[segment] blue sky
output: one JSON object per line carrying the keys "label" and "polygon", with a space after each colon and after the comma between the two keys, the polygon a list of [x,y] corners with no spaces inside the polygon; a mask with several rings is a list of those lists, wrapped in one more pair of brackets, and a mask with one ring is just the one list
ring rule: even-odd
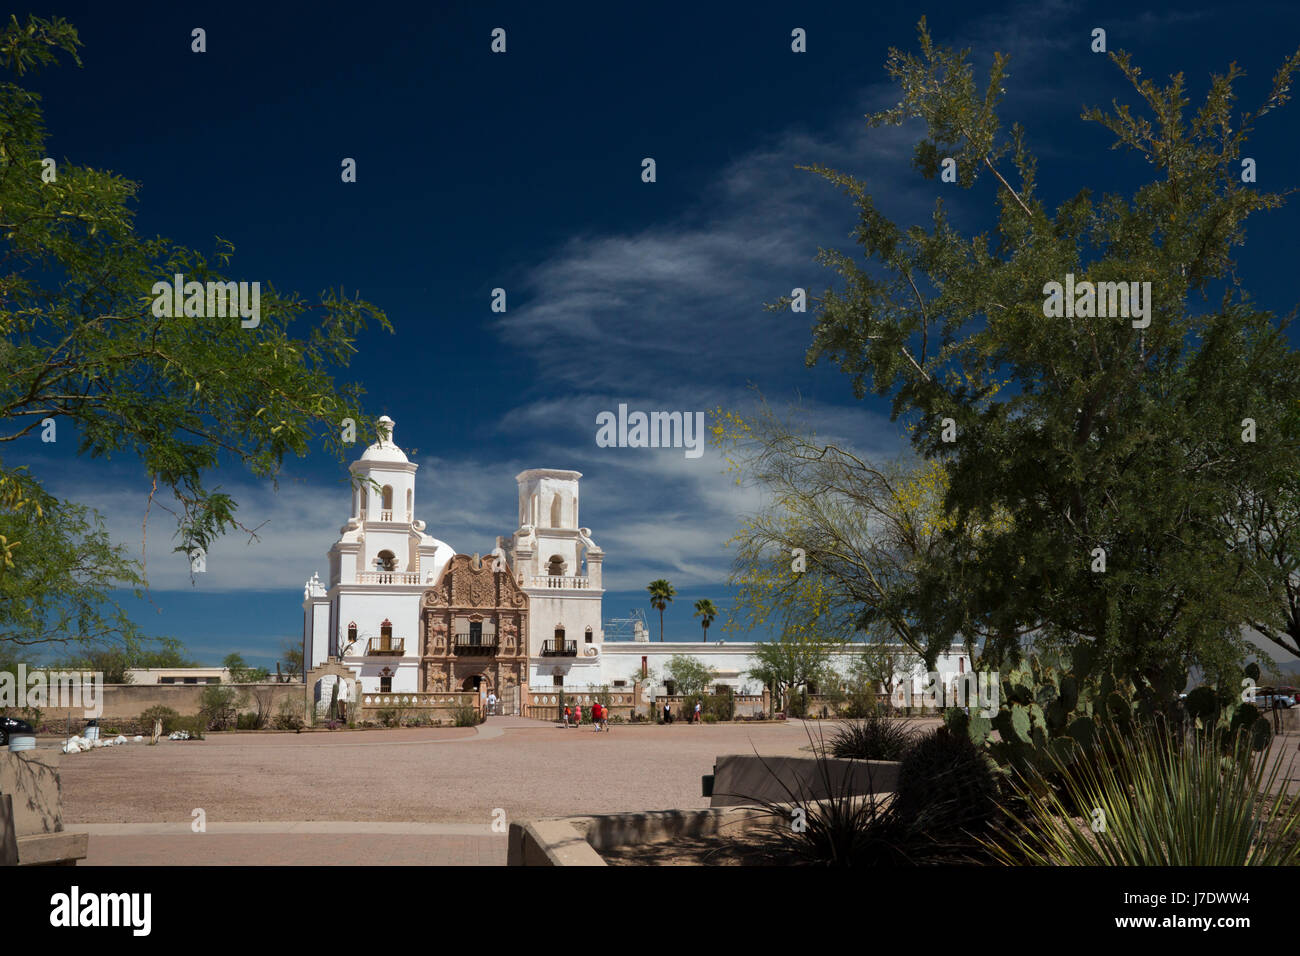
{"label": "blue sky", "polygon": [[[759,3],[740,5],[437,4],[385,9],[325,3],[284,10],[271,5],[71,4],[34,11],[65,16],[81,30],[83,70],[66,64],[29,81],[44,97],[51,157],[111,170],[141,183],[137,226],[209,251],[218,235],[237,247],[230,275],[313,296],[329,287],[356,291],[388,312],[396,332],[367,334],[350,374],[364,384],[372,408],[397,420],[397,440],[420,465],[416,509],[433,534],[463,552],[490,551],[496,535],[514,531],[516,472],[532,466],[583,471],[582,517],[606,552],[606,619],[646,606],[644,584],[666,576],[680,592],[667,617],[668,639],[696,639],[690,604],[705,595],[728,607],[726,540],[759,499],[724,475],[714,452],[689,460],[678,450],[597,448],[595,414],[618,408],[693,411],[751,407],[755,385],[778,406],[798,399],[821,433],[883,456],[901,452],[901,429],[882,402],[854,400],[847,379],[830,367],[804,368],[810,317],[765,312],[762,306],[801,285],[817,292],[832,280],[812,259],[820,245],[849,249],[855,213],[843,195],[797,165],[820,162],[864,177],[883,209],[903,224],[925,220],[940,189],[959,226],[987,229],[993,188],[983,180],[970,191],[926,181],[909,166],[916,128],[868,131],[861,116],[898,100],[882,68],[889,46],[914,47],[916,18],[925,12],[938,41],[970,49],[980,72],[996,49],[1012,54],[1003,118],[1026,125],[1048,207],[1081,189],[1129,192],[1147,171],[1140,158],[1111,150],[1107,132],[1078,118],[1084,107],[1132,97],[1116,67],[1088,49],[1096,25],[1156,79],[1185,70],[1193,103],[1233,59],[1246,68],[1239,103],[1254,106],[1300,33],[1286,4],[1182,6],[1144,12],[1127,4],[1052,3],[903,5]],[[150,633],[176,635],[205,663],[236,650],[263,664],[300,631],[302,582],[324,562],[349,506],[343,465],[325,456],[288,462],[278,491],[233,471],[220,478],[262,540],[225,539],[194,586],[172,547],[165,513],[149,517],[150,600],[135,612]],[[55,492],[102,509],[116,535],[138,552],[149,483],[134,460],[79,461],[72,434],[49,447],[35,433],[5,461],[31,464]],[[1254,220],[1238,271],[1263,307],[1288,313],[1294,305],[1294,205]],[[1262,188],[1295,185],[1296,104],[1263,120],[1254,140]],[[507,29],[507,54],[488,51],[493,27]],[[190,52],[191,28],[206,29],[208,53]],[[340,182],[342,158],[358,160],[358,182]],[[808,53],[790,52],[792,28],[807,30]],[[494,287],[507,289],[508,312],[489,311]],[[657,160],[657,183],[641,182],[642,158]]]}

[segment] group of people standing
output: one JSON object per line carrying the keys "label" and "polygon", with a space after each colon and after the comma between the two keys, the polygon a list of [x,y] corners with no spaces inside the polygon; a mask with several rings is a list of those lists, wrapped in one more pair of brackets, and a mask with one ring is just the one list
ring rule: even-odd
{"label": "group of people standing", "polygon": [[[599,702],[592,703],[591,714],[595,732],[605,731],[609,733],[609,715],[608,708]],[[578,704],[572,708],[566,704],[563,713],[563,720],[565,728],[572,726],[580,726],[582,719],[582,706]]]}

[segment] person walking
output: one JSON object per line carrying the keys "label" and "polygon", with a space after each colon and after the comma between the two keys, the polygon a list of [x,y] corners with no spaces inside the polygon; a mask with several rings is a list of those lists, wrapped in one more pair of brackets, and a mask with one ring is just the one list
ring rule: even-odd
{"label": "person walking", "polygon": [[598,733],[601,729],[600,724],[603,710],[601,703],[597,701],[593,705],[592,709],[593,727],[593,732]]}
{"label": "person walking", "polygon": [[580,727],[582,719],[582,708],[580,703],[575,706],[575,726]]}
{"label": "person walking", "polygon": [[607,733],[609,732],[609,709],[607,705],[601,704],[601,712],[602,718],[601,722],[603,730]]}
{"label": "person walking", "polygon": [[671,724],[672,718],[669,702],[665,702],[663,706],[663,720],[664,724]]}
{"label": "person walking", "polygon": [[694,707],[693,718],[695,723],[699,725],[702,721],[702,702],[698,697]]}
{"label": "person walking", "polygon": [[572,714],[570,706],[566,704],[563,713],[563,720],[565,729],[568,729],[572,718]]}
{"label": "person walking", "polygon": [[489,715],[495,716],[496,710],[497,698],[494,691],[490,691],[487,699]]}

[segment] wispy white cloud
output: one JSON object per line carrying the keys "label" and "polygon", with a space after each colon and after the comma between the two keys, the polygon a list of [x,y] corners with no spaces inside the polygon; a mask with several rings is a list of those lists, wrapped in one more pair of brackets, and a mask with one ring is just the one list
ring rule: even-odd
{"label": "wispy white cloud", "polygon": [[[816,296],[834,277],[812,260],[819,246],[851,249],[855,212],[840,190],[800,167],[820,163],[863,178],[885,212],[904,224],[927,220],[938,189],[910,170],[915,128],[868,130],[861,115],[893,104],[897,91],[884,83],[861,88],[839,122],[815,130],[796,123],[757,133],[687,208],[645,228],[571,237],[522,275],[523,299],[494,327],[505,346],[527,350],[539,372],[515,406],[497,422],[484,422],[492,445],[420,458],[416,509],[431,533],[463,552],[490,551],[496,535],[513,532],[516,513],[514,474],[527,467],[565,467],[584,471],[583,518],[607,552],[606,583],[610,589],[640,588],[652,577],[670,575],[679,587],[714,585],[724,580],[731,557],[724,546],[741,516],[762,505],[756,491],[735,485],[712,450],[694,460],[673,449],[602,449],[595,446],[595,414],[625,401],[632,409],[694,411],[751,406],[750,382],[761,383],[778,406],[793,395],[808,342],[809,316],[764,312],[763,307],[801,284]],[[215,544],[197,586],[200,590],[297,589],[314,570],[326,573],[325,554],[348,512],[346,473],[341,467],[337,483],[284,481],[278,490],[246,480],[228,483],[245,525],[261,527],[257,543],[234,535]],[[996,48],[1011,51],[1019,90],[1066,84],[1051,68],[1052,59],[1080,40],[1061,27],[1078,19],[1076,5],[1051,0],[969,23],[958,37],[938,34],[942,41],[973,48],[980,63]],[[54,489],[103,511],[115,536],[138,550],[146,490],[122,471],[73,467]],[[806,416],[822,435],[873,455],[891,456],[903,449],[898,426],[856,404],[839,405],[807,403]],[[192,588],[187,562],[173,548],[167,515],[155,508],[150,524],[148,563],[152,587],[163,590]],[[944,194],[958,216],[962,195]]]}

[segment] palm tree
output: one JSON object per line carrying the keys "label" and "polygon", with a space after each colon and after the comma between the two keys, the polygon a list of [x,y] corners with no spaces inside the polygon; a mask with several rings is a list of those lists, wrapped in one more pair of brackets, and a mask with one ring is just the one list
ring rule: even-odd
{"label": "palm tree", "polygon": [[712,601],[708,599],[702,599],[695,602],[695,615],[702,618],[701,624],[704,631],[704,642],[707,643],[707,629],[718,615],[718,611]]}
{"label": "palm tree", "polygon": [[664,579],[658,579],[651,582],[647,589],[651,595],[650,602],[652,606],[660,612],[661,624],[661,643],[664,639],[664,631],[663,614],[667,604],[671,603],[676,592],[670,582]]}

